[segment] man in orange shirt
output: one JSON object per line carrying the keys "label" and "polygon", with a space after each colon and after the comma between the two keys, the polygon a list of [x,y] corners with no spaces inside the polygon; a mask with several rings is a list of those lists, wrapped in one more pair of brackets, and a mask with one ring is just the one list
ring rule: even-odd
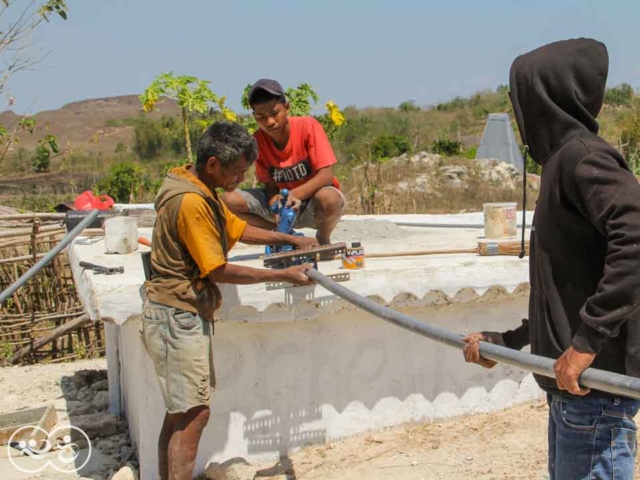
{"label": "man in orange shirt", "polygon": [[281,270],[258,269],[228,263],[228,252],[237,241],[262,245],[278,245],[291,244],[299,248],[318,246],[315,239],[292,236],[253,227],[229,211],[219,199],[216,188],[232,191],[244,180],[244,175],[257,156],[256,142],[243,127],[235,123],[217,122],[208,128],[198,142],[196,164],[171,169],[156,199],[157,220],[153,232],[151,251],[151,277],[145,284],[145,300],[142,318],[142,341],[155,367],[166,408],[158,449],[160,479],[165,480],[191,479],[201,434],[209,419],[210,388],[216,386],[212,350],[213,314],[223,301],[217,283],[252,284],[270,281],[282,281],[302,285],[309,284],[309,278],[303,273],[310,265],[297,266]]}
{"label": "man in orange shirt", "polygon": [[274,80],[260,79],[251,87],[249,94],[249,101],[259,128],[254,135],[258,145],[259,152],[256,164],[256,174],[259,181],[265,184],[265,189],[249,189],[224,194],[223,199],[231,211],[252,225],[271,230],[275,228],[276,218],[269,208],[281,198],[279,191],[284,188],[289,190],[288,204],[299,211],[296,226],[317,229],[316,237],[320,244],[329,244],[331,234],[341,217],[345,202],[339,183],[333,172],[333,166],[337,161],[325,132],[319,122],[314,117],[288,117],[290,107],[281,84]]}

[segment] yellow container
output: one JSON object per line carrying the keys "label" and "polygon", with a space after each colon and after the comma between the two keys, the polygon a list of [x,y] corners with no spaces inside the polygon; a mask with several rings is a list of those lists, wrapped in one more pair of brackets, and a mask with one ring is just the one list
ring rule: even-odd
{"label": "yellow container", "polygon": [[364,247],[362,247],[360,242],[353,242],[351,247],[347,247],[346,251],[342,257],[342,267],[345,269],[361,269],[365,267],[365,262]]}

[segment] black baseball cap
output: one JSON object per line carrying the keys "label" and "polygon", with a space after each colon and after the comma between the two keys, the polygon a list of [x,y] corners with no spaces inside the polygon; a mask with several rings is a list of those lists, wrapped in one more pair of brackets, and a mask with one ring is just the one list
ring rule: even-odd
{"label": "black baseball cap", "polygon": [[285,93],[284,90],[278,81],[270,79],[260,79],[254,83],[249,92],[248,97],[249,103],[251,104],[254,96],[257,91],[262,90],[267,92],[277,97],[285,97]]}

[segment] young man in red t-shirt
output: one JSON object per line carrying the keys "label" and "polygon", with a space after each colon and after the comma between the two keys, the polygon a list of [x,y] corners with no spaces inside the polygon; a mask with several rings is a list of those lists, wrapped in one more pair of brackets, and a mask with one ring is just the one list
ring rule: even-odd
{"label": "young man in red t-shirt", "polygon": [[296,227],[317,228],[316,237],[320,244],[330,244],[330,237],[341,216],[346,201],[333,171],[333,165],[337,163],[334,153],[324,130],[318,121],[312,117],[289,117],[289,105],[282,86],[275,80],[260,79],[251,87],[248,99],[260,129],[253,134],[258,144],[258,158],[255,163],[257,179],[266,186],[262,189],[239,190],[224,194],[222,198],[230,210],[252,225],[271,230],[276,227],[276,219],[269,207],[280,199],[280,190],[286,187],[289,191],[289,204],[299,211]]}

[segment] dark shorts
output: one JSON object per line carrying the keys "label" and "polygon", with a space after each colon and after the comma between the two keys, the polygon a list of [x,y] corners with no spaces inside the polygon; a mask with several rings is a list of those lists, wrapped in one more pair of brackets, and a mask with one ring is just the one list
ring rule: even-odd
{"label": "dark shorts", "polygon": [[[250,214],[257,215],[266,220],[275,224],[275,215],[270,211],[267,199],[266,190],[257,188],[255,189],[239,190],[238,192],[248,204]],[[307,200],[302,203],[301,212],[298,216],[295,225],[298,228],[316,228],[313,201]],[[342,201],[342,208],[344,208],[345,202],[345,198],[342,192],[338,189],[332,186],[322,187],[321,190],[328,189],[335,191],[340,197]]]}

